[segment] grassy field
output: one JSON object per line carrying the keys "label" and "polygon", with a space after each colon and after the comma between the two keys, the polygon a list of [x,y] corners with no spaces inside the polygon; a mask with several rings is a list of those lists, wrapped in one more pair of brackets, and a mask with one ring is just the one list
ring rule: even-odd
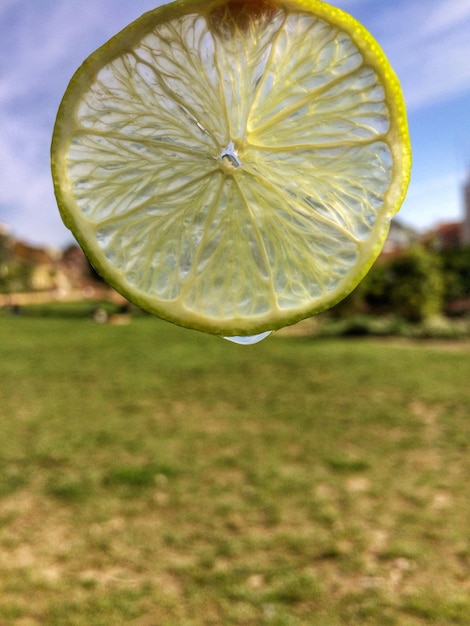
{"label": "grassy field", "polygon": [[174,327],[147,316],[137,316],[126,326],[94,324],[89,314],[90,304],[26,311],[18,318],[0,312],[0,626],[226,626],[402,626],[470,624],[470,351],[467,344],[433,344],[363,339],[309,339],[279,334],[256,346],[244,347]]}

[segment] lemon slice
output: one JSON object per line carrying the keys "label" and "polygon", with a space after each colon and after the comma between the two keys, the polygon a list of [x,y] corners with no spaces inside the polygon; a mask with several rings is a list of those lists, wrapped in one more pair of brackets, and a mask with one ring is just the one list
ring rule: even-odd
{"label": "lemon slice", "polygon": [[409,181],[411,156],[404,101],[398,81],[381,49],[369,33],[351,16],[318,0],[188,0],[160,7],[139,18],[90,56],[76,72],[68,87],[58,112],[52,143],[52,168],[55,191],[62,216],[96,269],[119,292],[153,314],[184,326],[216,334],[241,337],[279,328],[322,311],[345,297],[360,281],[382,249],[391,219],[403,201]]}

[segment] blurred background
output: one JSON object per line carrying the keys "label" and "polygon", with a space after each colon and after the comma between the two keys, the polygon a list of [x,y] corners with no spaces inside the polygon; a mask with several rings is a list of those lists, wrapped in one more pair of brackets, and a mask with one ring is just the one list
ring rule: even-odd
{"label": "blurred background", "polygon": [[468,626],[470,611],[470,420],[470,247],[466,227],[470,219],[470,188],[464,198],[470,163],[470,4],[468,0],[340,0],[336,4],[361,20],[380,42],[402,82],[408,109],[415,164],[409,194],[376,265],[354,293],[332,310],[276,334],[256,346],[245,347],[157,320],[120,298],[98,278],[60,220],[52,190],[48,151],[56,112],[70,77],[87,55],[156,2],[138,0],[0,0],[0,626],[451,626]]}

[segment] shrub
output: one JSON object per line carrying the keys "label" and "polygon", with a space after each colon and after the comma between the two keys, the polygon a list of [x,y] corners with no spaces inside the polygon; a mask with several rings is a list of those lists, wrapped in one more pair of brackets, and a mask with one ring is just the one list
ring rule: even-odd
{"label": "shrub", "polygon": [[420,322],[434,315],[438,315],[442,311],[444,288],[440,260],[438,256],[419,245],[414,245],[399,256],[391,260],[388,268],[390,276],[390,301],[395,313],[410,322]]}
{"label": "shrub", "polygon": [[444,283],[444,297],[446,313],[451,316],[462,316],[470,313],[470,245],[462,247],[456,247],[440,251],[438,254],[441,261]]}

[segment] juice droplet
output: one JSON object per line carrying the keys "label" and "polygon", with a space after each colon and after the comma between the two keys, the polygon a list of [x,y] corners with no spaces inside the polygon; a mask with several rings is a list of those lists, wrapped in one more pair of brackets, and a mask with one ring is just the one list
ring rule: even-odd
{"label": "juice droplet", "polygon": [[228,340],[228,341],[242,345],[252,345],[257,343],[263,340],[273,333],[271,331],[267,331],[262,333],[250,336],[225,336],[224,339]]}

